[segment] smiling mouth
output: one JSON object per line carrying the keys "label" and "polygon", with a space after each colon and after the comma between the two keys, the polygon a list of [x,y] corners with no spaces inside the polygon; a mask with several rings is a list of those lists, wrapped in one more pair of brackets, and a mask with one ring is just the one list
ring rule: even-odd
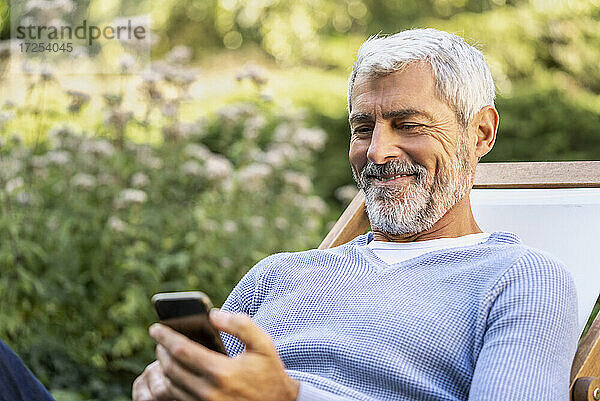
{"label": "smiling mouth", "polygon": [[400,181],[407,178],[408,177],[412,177],[416,174],[393,174],[395,175],[391,175],[375,176],[373,175],[369,177],[377,182],[384,183],[395,182]]}

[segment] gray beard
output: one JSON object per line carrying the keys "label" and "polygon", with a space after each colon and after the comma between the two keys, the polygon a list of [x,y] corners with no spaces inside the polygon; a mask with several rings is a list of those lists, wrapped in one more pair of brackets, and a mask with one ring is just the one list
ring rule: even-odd
{"label": "gray beard", "polygon": [[[354,178],[359,188],[364,190],[365,196],[366,211],[372,228],[393,235],[402,235],[418,233],[428,230],[470,191],[471,184],[472,170],[467,157],[464,153],[460,159],[454,159],[433,177],[429,174],[424,166],[418,164],[400,160],[395,160],[379,166],[370,161],[361,172],[359,178],[353,169]],[[371,175],[396,174],[399,173],[415,174],[414,181],[399,187],[385,187],[372,185]]]}

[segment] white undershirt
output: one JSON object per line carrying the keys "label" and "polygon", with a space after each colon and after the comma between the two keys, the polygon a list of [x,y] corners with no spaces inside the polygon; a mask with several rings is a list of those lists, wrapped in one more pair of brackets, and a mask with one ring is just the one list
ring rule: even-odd
{"label": "white undershirt", "polygon": [[490,235],[489,233],[476,233],[454,238],[441,238],[437,239],[404,243],[381,241],[371,241],[368,245],[379,258],[388,264],[395,264],[421,255],[430,252],[448,248],[468,246],[478,244],[486,241]]}

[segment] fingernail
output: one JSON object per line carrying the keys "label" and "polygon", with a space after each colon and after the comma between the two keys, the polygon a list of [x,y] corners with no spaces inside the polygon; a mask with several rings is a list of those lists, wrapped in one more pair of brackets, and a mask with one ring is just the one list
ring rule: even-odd
{"label": "fingernail", "polygon": [[160,324],[156,323],[155,323],[150,326],[149,331],[150,336],[154,338],[155,337],[157,336],[161,329],[160,328]]}

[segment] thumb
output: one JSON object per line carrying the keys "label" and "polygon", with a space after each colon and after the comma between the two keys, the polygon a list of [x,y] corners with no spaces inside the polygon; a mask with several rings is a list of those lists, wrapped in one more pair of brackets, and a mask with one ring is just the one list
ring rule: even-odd
{"label": "thumb", "polygon": [[210,322],[215,328],[219,330],[237,337],[240,341],[246,345],[246,350],[252,352],[268,355],[277,355],[275,347],[271,338],[268,334],[255,324],[253,320],[247,315],[243,313],[233,313],[222,311],[214,307],[210,312],[209,316]]}

